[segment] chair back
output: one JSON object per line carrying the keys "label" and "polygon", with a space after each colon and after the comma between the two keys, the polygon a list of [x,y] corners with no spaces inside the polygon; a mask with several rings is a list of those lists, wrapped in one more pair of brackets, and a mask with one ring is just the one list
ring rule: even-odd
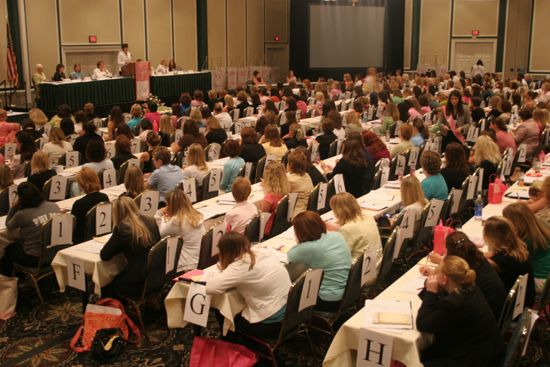
{"label": "chair back", "polygon": [[179,167],[182,167],[186,157],[186,152],[185,150],[181,150],[177,152],[172,159],[171,163]]}
{"label": "chair back", "polygon": [[244,235],[247,237],[251,244],[260,242],[260,240],[261,214],[258,214],[251,219],[250,219],[246,226],[244,231]]}
{"label": "chair back", "polygon": [[390,235],[384,246],[383,251],[383,256],[376,285],[376,288],[380,290],[385,289],[389,282],[389,278],[393,262],[393,257],[396,240],[398,228],[395,228]]}
{"label": "chair back", "polygon": [[337,139],[330,143],[328,153],[327,159],[328,158],[338,155],[338,139]]}
{"label": "chair back", "polygon": [[352,262],[342,300],[341,300],[339,308],[339,313],[349,308],[357,303],[357,301],[362,294],[362,288],[361,283],[364,254],[362,254],[355,258]]}
{"label": "chair back", "polygon": [[[9,202],[13,202],[17,196],[17,186],[13,185],[10,186],[5,188],[0,191],[0,216],[4,216],[8,214],[10,207],[11,209],[11,203]],[[10,194],[14,196],[10,199]]]}
{"label": "chair back", "polygon": [[258,183],[261,182],[266,164],[267,156],[265,156],[258,160],[258,161],[256,165],[254,183]]}
{"label": "chair back", "polygon": [[388,180],[391,181],[397,180],[399,176],[399,170],[402,170],[402,174],[403,176],[407,174],[407,164],[409,156],[408,152],[404,154],[400,154],[392,158],[390,164],[390,169],[389,176]]}
{"label": "chair back", "polygon": [[528,343],[531,330],[531,313],[529,309],[525,308],[520,317],[512,333],[507,346],[503,366],[506,367],[510,367],[517,366],[523,350]]}
{"label": "chair back", "polygon": [[[54,215],[45,223],[41,225],[41,250],[40,250],[38,266],[35,272],[38,274],[42,268],[49,268],[50,265],[57,252],[73,245],[72,241],[74,228],[76,221],[75,217],[68,213]],[[70,218],[67,220],[69,227],[67,228],[59,228],[59,224],[54,226],[54,222],[62,217]],[[52,243],[52,239],[54,236],[59,237],[61,233],[66,240],[54,245]]]}
{"label": "chair back", "polygon": [[66,177],[58,175],[52,177],[46,181],[43,187],[43,193],[46,199],[46,200],[54,202],[65,200],[68,194],[69,188],[68,181]]}
{"label": "chair back", "polygon": [[[330,210],[329,204],[326,198],[328,190],[328,183],[318,183],[315,187],[309,194],[307,211],[314,211],[320,214],[324,214]],[[320,198],[319,196],[320,194],[326,196]]]}
{"label": "chair back", "polygon": [[270,234],[270,238],[276,236],[282,233],[292,226],[288,219],[289,195],[285,195],[278,203],[275,212],[274,219]]}
{"label": "chair back", "polygon": [[[148,295],[149,295],[163,289],[166,285],[171,283],[172,279],[177,275],[177,265],[183,245],[183,241],[180,237],[167,236],[152,246],[149,251],[147,261],[147,276],[145,280],[142,296],[142,299],[146,299]],[[168,262],[166,257],[167,255],[168,245],[169,241],[175,241],[175,254],[170,253],[169,255],[173,257],[172,269],[166,269]]]}
{"label": "chair back", "polygon": [[[106,205],[112,205],[108,202],[101,202],[93,207],[86,213],[85,218],[84,234],[83,241],[87,241],[92,239],[94,237],[107,234],[112,231],[112,213]],[[98,219],[98,215],[100,216]]]}
{"label": "chair back", "polygon": [[202,186],[202,191],[201,200],[206,200],[215,197],[219,196],[218,195],[219,190],[208,191],[210,190],[209,183],[211,178],[212,172],[212,170],[203,178],[201,186]]}
{"label": "chair back", "polygon": [[223,222],[221,221],[214,224],[202,237],[200,250],[198,264],[197,269],[204,269],[217,263],[218,259],[217,251],[213,257],[213,247],[218,245],[214,243],[214,232]]}
{"label": "chair back", "polygon": [[[124,183],[125,176],[127,171],[129,167],[133,166],[136,161],[132,160],[128,160],[122,164],[121,165],[118,172],[117,183],[119,185]],[[138,167],[142,170],[143,170],[143,163],[140,159]]]}
{"label": "chair back", "polygon": [[506,333],[509,327],[513,320],[513,314],[518,294],[519,286],[522,277],[520,274],[512,287],[509,291],[505,299],[505,301],[498,321],[498,325],[502,335]]}

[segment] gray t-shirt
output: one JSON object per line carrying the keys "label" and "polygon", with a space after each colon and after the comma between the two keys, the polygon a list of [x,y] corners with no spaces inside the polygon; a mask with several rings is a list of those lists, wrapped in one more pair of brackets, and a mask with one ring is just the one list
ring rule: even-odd
{"label": "gray t-shirt", "polygon": [[28,208],[16,210],[15,208],[11,208],[6,219],[6,229],[11,230],[20,229],[20,235],[24,250],[28,255],[39,256],[41,247],[40,240],[41,239],[40,226],[45,223],[55,214],[60,212],[59,207],[54,202],[43,201],[37,208]]}

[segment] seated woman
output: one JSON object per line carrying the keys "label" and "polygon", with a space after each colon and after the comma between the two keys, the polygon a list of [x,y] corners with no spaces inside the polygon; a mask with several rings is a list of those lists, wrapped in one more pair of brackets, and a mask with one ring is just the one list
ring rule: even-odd
{"label": "seated woman", "polygon": [[425,198],[429,200],[434,199],[443,200],[447,199],[448,191],[447,185],[443,177],[440,172],[441,162],[441,158],[437,152],[429,151],[424,151],[421,157],[421,165],[423,172],[426,177],[421,184]]}
{"label": "seated woman", "polygon": [[171,164],[171,155],[169,150],[164,147],[157,147],[153,153],[153,162],[156,168],[154,172],[149,177],[147,180],[147,187],[153,190],[159,191],[160,195],[160,202],[164,202],[167,194],[175,189],[183,179],[183,173],[180,167]]}
{"label": "seated woman", "polygon": [[315,309],[326,312],[336,312],[342,299],[352,261],[351,254],[345,239],[339,232],[327,232],[325,223],[317,212],[307,211],[297,215],[292,222],[298,244],[290,249],[287,255],[289,263],[302,263],[311,268],[322,269],[324,273]]}
{"label": "seated woman", "polygon": [[244,235],[234,232],[228,232],[222,236],[218,244],[219,252],[218,268],[220,272],[208,280],[206,287],[206,294],[222,294],[233,287],[242,297],[245,303],[242,313],[235,317],[235,326],[236,330],[262,338],[275,338],[280,331],[281,322],[284,318],[288,294],[291,284],[288,272],[283,264],[269,252],[258,247],[252,248],[249,241]]}
{"label": "seated woman", "polygon": [[474,151],[473,156],[473,163],[475,164],[475,168],[483,168],[483,176],[482,189],[487,190],[490,182],[491,176],[495,174],[498,164],[501,159],[500,151],[498,145],[488,136],[479,136],[473,148]]}
{"label": "seated woman", "polygon": [[385,158],[389,160],[391,157],[390,153],[385,144],[374,132],[370,131],[366,131],[362,133],[363,142],[365,147],[368,152],[372,157],[375,164],[381,159]]}
{"label": "seated woman", "polygon": [[91,168],[98,174],[106,169],[110,169],[114,168],[114,164],[111,160],[107,158],[107,154],[104,143],[100,140],[93,140],[88,143],[86,150],[86,158],[88,162],[82,166]]}
{"label": "seated woman", "polygon": [[131,198],[127,197],[121,197],[113,202],[113,232],[111,237],[101,250],[100,254],[101,260],[106,261],[113,259],[116,255],[123,254],[127,261],[127,265],[122,272],[115,276],[113,282],[108,285],[108,289],[102,289],[103,294],[113,293],[116,295],[122,295],[128,297],[136,297],[141,295],[146,277],[148,276],[147,269],[147,261],[150,248],[160,240],[160,235],[159,230],[154,218],[147,216],[141,215],[137,206]]}
{"label": "seated woman", "polygon": [[407,123],[402,123],[399,129],[399,134],[400,142],[392,147],[390,151],[391,158],[392,158],[398,155],[403,154],[409,151],[413,146],[411,140],[413,132],[413,129],[411,125]]}
{"label": "seated woman", "polygon": [[302,130],[298,124],[295,122],[289,125],[288,131],[289,131],[287,135],[283,137],[284,142],[288,149],[293,149],[299,146],[303,146],[303,147],[307,148],[307,141],[303,134]]}
{"label": "seated woman", "polygon": [[341,114],[337,111],[330,111],[327,116],[327,118],[331,120],[334,124],[334,128],[333,132],[337,137],[338,139],[342,139],[342,140],[346,138],[346,130],[343,126],[343,119]]}
{"label": "seated woman", "polygon": [[414,176],[408,176],[402,179],[400,188],[401,200],[401,207],[411,215],[414,215],[415,219],[415,234],[421,225],[421,214],[424,207],[428,202],[425,197],[419,180]]}
{"label": "seated woman", "polygon": [[73,151],[73,146],[68,142],[66,141],[66,137],[61,129],[57,127],[53,127],[50,131],[49,136],[49,142],[43,145],[43,152],[47,154],[50,162],[56,162],[69,151]]}
{"label": "seated woman", "polygon": [[540,139],[540,132],[538,124],[532,119],[532,114],[531,110],[526,108],[522,108],[519,112],[519,116],[521,121],[514,133],[515,141],[518,148],[521,144],[525,144],[527,148],[527,158],[528,160],[532,159],[539,145]]}
{"label": "seated woman", "polygon": [[258,136],[255,130],[251,127],[244,127],[241,131],[241,149],[240,156],[247,162],[257,163],[260,159],[266,155],[265,149],[262,145],[258,143]]}
{"label": "seated woman", "polygon": [[483,230],[483,238],[489,249],[485,256],[498,273],[504,285],[506,292],[510,290],[520,275],[528,274],[527,287],[525,297],[525,307],[531,307],[534,301],[535,294],[532,263],[529,258],[529,253],[526,244],[518,236],[514,230],[514,226],[511,221],[503,217],[493,216],[486,220]]}
{"label": "seated woman", "polygon": [[189,146],[195,143],[200,144],[204,149],[208,144],[207,140],[201,132],[200,134],[198,123],[190,119],[185,121],[183,128],[183,135],[177,143],[172,143],[171,149],[175,154],[181,150],[185,151]]}
{"label": "seated woman", "polygon": [[309,194],[313,189],[313,185],[310,177],[307,173],[307,159],[305,154],[301,151],[291,151],[288,157],[287,176],[289,187],[289,193],[296,193],[298,194],[292,214],[292,218],[298,214],[307,210]]}
{"label": "seated woman", "polygon": [[377,224],[372,216],[364,214],[356,199],[349,192],[335,194],[330,200],[330,206],[337,221],[336,223],[329,221],[325,222],[328,231],[339,231],[346,241],[351,253],[352,259],[362,255],[366,249],[374,249],[376,254],[376,269],[379,270],[383,256],[381,240]]}
{"label": "seated woman", "polygon": [[[507,292],[500,278],[493,267],[489,263],[477,246],[462,232],[457,231],[448,235],[445,241],[447,256],[457,256],[465,260],[468,264],[470,268],[476,272],[476,277],[475,282],[483,294],[493,313],[496,321],[500,316]],[[443,258],[442,256],[432,251],[429,255],[430,261],[436,264],[440,264]],[[435,269],[425,266],[421,266],[420,270],[423,275],[430,275]]]}
{"label": "seated woman", "polygon": [[[331,175],[342,174],[346,191],[350,193],[357,198],[362,196],[367,193],[371,186],[371,178],[367,174],[368,162],[366,161],[364,151],[360,142],[356,140],[351,140],[349,139],[344,142],[343,151],[343,157],[336,163]],[[327,173],[331,169],[323,163],[320,164]]]}
{"label": "seated woman", "polygon": [[321,125],[322,134],[318,135],[315,139],[319,144],[319,155],[321,161],[328,158],[330,144],[336,140],[337,140],[337,136],[333,133],[334,125],[331,119],[325,118]]}
{"label": "seated woman", "polygon": [[83,123],[82,130],[79,135],[76,139],[73,145],[73,149],[80,153],[84,160],[82,163],[86,163],[86,150],[89,142],[94,141],[98,141],[103,143],[102,138],[96,133],[97,127],[92,123]]}
{"label": "seated woman", "polygon": [[503,154],[507,148],[511,148],[514,153],[516,150],[516,143],[514,137],[512,133],[508,131],[508,127],[502,117],[498,117],[490,122],[490,128],[494,130],[496,134],[496,142],[500,150],[500,153]]}
{"label": "seated woman", "polygon": [[284,167],[281,163],[275,162],[270,162],[265,168],[261,183],[264,193],[264,198],[256,203],[259,210],[262,212],[272,213],[266,224],[264,232],[267,237],[271,233],[271,229],[273,225],[275,210],[279,201],[286,195],[289,193],[289,184]]}
{"label": "seated woman", "polygon": [[21,129],[21,125],[18,123],[13,123],[7,122],[8,115],[6,110],[0,108],[0,146],[3,146],[9,139],[10,135],[14,134]]}
{"label": "seated woman", "polygon": [[[279,162],[288,150],[287,146],[284,143],[280,136],[279,131],[276,125],[268,125],[265,129],[264,135],[261,140],[264,140],[263,144],[262,144],[266,152],[266,155],[272,155],[276,157]],[[259,142],[262,143],[262,141]]]}
{"label": "seated woman", "polygon": [[124,135],[120,135],[116,137],[115,146],[115,156],[111,160],[116,170],[119,170],[122,165],[126,162],[131,159],[137,159],[137,157],[131,153],[131,143],[129,139]]}
{"label": "seated woman", "polygon": [[449,189],[460,189],[464,180],[470,175],[471,171],[466,159],[466,153],[464,147],[460,144],[456,142],[452,142],[447,145],[445,149],[445,167],[441,169],[441,173]]}
{"label": "seated woman", "polygon": [[203,223],[203,215],[193,207],[190,200],[184,191],[177,189],[167,194],[166,199],[166,207],[160,209],[156,212],[155,216],[159,229],[161,237],[170,236],[177,236],[183,239],[183,246],[177,266],[177,272],[189,271],[197,268],[199,257],[202,237],[205,233],[205,229]]}
{"label": "seated woman", "polygon": [[170,116],[166,114],[163,114],[160,119],[159,125],[159,129],[158,134],[161,138],[161,145],[165,147],[170,147],[170,140],[171,136],[174,132],[174,129],[171,122]]}
{"label": "seated woman", "polygon": [[425,143],[425,142],[429,137],[429,132],[428,128],[424,125],[424,122],[422,118],[418,117],[413,120],[412,128],[413,126],[413,136],[411,139],[412,144],[417,147],[419,147]]}
{"label": "seated woman", "polygon": [[345,121],[346,123],[345,134],[347,138],[351,133],[355,132],[360,133],[362,132],[362,127],[358,114],[354,111],[350,111],[352,112],[348,112],[345,116]]}
{"label": "seated woman", "polygon": [[237,177],[242,169],[244,168],[245,162],[239,155],[240,151],[240,143],[236,140],[227,140],[223,146],[224,152],[231,158],[223,165],[223,172],[221,181],[220,185],[220,189],[226,192],[230,192],[234,181]]}
{"label": "seated woman", "polygon": [[81,243],[84,238],[86,219],[86,213],[96,205],[102,202],[109,202],[109,197],[105,194],[101,192],[101,184],[97,175],[91,168],[84,167],[76,174],[76,180],[82,193],[83,191],[85,195],[81,198],[75,201],[70,212],[76,219],[76,223],[73,235],[73,240],[75,244]]}
{"label": "seated woman", "polygon": [[108,126],[107,124],[108,129],[107,136],[106,140],[114,140],[115,138],[115,131],[118,129],[119,125],[123,124],[126,122],[125,121],[122,110],[119,106],[113,106],[108,117]]}
{"label": "seated woman", "polygon": [[550,227],[547,226],[532,213],[527,206],[522,203],[514,203],[507,206],[503,209],[503,216],[513,222],[515,231],[519,238],[525,242],[527,246],[531,263],[532,262],[536,294],[541,294],[550,270]]}
{"label": "seated woman", "polygon": [[424,290],[420,293],[422,304],[418,311],[416,321],[417,331],[434,334],[434,343],[421,352],[421,361],[426,367],[437,366],[475,366],[479,367],[497,365],[504,350],[499,330],[495,319],[488,304],[479,288],[475,284],[476,274],[474,270],[469,268],[468,263],[463,259],[457,256],[447,256],[442,261],[436,273],[429,276],[426,282]]}
{"label": "seated woman", "polygon": [[160,147],[161,139],[154,131],[150,131],[146,137],[147,147],[147,152],[142,153],[140,157],[141,162],[143,162],[143,172],[144,174],[153,172],[155,168],[153,162],[153,152],[159,145]]}
{"label": "seated woman", "polygon": [[33,155],[37,150],[36,145],[32,138],[28,133],[22,131],[18,131],[16,135],[16,143],[19,154],[16,154],[12,159],[10,163],[10,169],[12,170],[14,179],[24,178],[25,174],[25,164],[31,161]]}
{"label": "seated woman", "polygon": [[13,264],[15,262],[21,265],[31,267],[37,267],[42,246],[41,241],[41,226],[49,220],[56,214],[60,212],[59,207],[53,202],[46,201],[41,191],[37,189],[35,185],[25,182],[18,185],[17,189],[18,199],[16,203],[11,207],[6,218],[6,226],[8,233],[13,235],[16,231],[19,231],[19,240],[6,248],[4,257],[1,260],[1,273],[7,276],[12,276]]}
{"label": "seated woman", "polygon": [[306,159],[307,163],[307,167],[306,171],[310,178],[314,187],[318,184],[321,183],[327,183],[327,179],[326,178],[315,165],[311,162],[311,158],[306,148],[301,146],[298,147],[293,150],[295,151],[299,151],[303,153]]}
{"label": "seated woman", "polygon": [[35,185],[38,190],[42,191],[45,183],[51,178],[56,175],[56,171],[50,168],[50,163],[47,154],[42,151],[37,151],[33,156],[31,162],[31,175],[29,176],[27,181]]}
{"label": "seated woman", "polygon": [[213,116],[207,117],[206,124],[207,129],[206,132],[206,138],[209,144],[216,143],[222,145],[227,139],[227,135],[226,130],[222,128],[218,119]]}
{"label": "seated woman", "polygon": [[139,195],[145,190],[145,186],[143,173],[139,167],[134,166],[127,168],[124,179],[125,192],[120,196],[127,196],[133,199]]}
{"label": "seated woman", "polygon": [[202,183],[203,178],[210,172],[206,163],[204,150],[201,145],[195,143],[190,146],[188,150],[186,160],[185,167],[183,170],[183,175],[184,179],[191,177],[195,178],[198,182],[198,184]]}

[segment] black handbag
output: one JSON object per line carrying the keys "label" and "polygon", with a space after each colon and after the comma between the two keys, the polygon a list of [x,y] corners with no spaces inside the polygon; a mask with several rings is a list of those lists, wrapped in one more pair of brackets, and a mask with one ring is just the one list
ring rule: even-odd
{"label": "black handbag", "polygon": [[122,354],[126,341],[124,340],[124,336],[120,328],[111,328],[107,329],[101,329],[97,330],[92,343],[91,351],[92,357],[103,362],[113,362],[116,358]]}

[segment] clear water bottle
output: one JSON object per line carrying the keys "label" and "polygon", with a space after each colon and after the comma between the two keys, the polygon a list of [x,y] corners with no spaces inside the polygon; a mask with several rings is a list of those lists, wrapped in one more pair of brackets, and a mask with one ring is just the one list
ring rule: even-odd
{"label": "clear water bottle", "polygon": [[475,199],[475,203],[474,216],[475,220],[477,220],[481,221],[482,219],[483,202],[481,194],[478,194],[476,201]]}

